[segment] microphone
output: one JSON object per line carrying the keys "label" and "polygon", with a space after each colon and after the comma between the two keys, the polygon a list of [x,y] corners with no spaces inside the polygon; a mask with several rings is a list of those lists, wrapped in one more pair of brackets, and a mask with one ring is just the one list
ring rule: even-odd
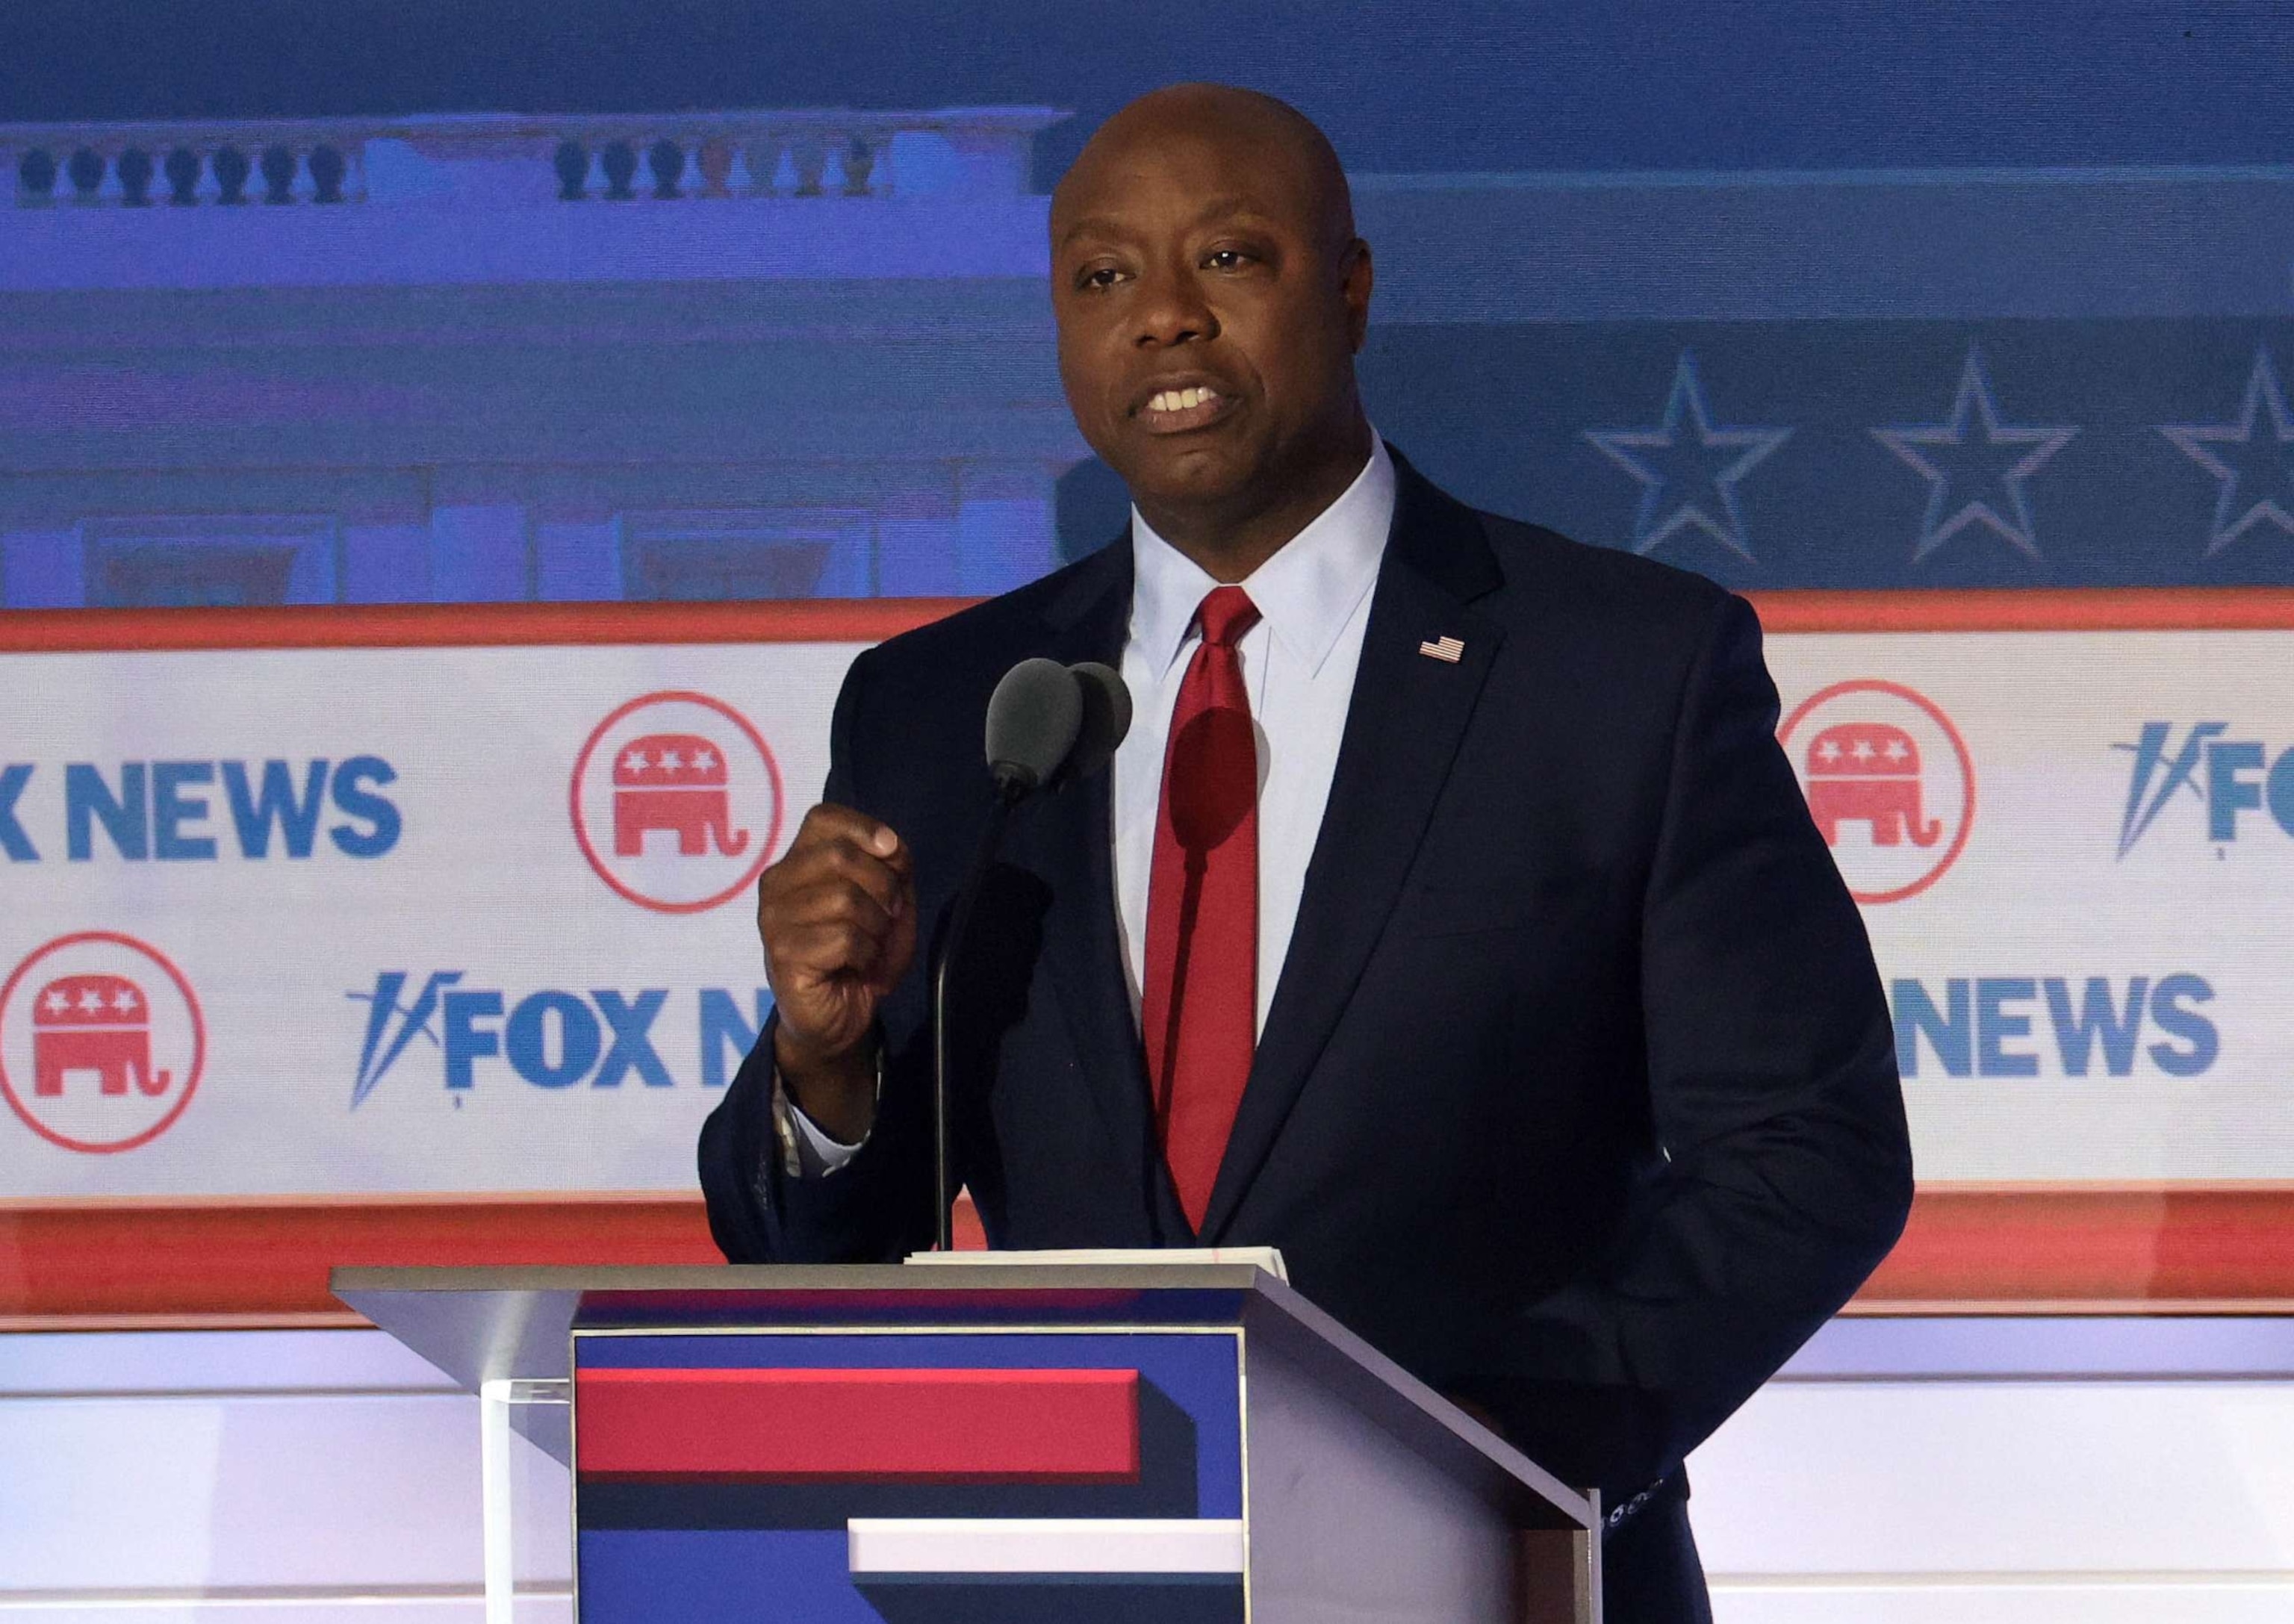
{"label": "microphone", "polygon": [[1086,706],[1081,684],[1068,668],[1048,658],[1032,658],[1017,663],[999,681],[989,700],[986,717],[985,753],[999,799],[1010,806],[1048,783],[1070,756],[1083,727]]}
{"label": "microphone", "polygon": [[975,856],[953,901],[931,966],[930,997],[932,1052],[937,1246],[941,1252],[952,1249],[948,1108],[950,1075],[947,1017],[948,974],[1013,809],[1032,794],[1086,777],[1107,765],[1131,724],[1133,708],[1127,687],[1115,670],[1095,662],[1067,666],[1040,656],[1020,662],[998,681],[987,707],[984,751],[995,796]]}
{"label": "microphone", "polygon": [[1126,735],[1134,716],[1128,688],[1117,671],[1099,662],[1081,662],[1067,668],[1077,682],[1082,699],[1082,725],[1062,775],[1062,784],[1086,777],[1106,765]]}

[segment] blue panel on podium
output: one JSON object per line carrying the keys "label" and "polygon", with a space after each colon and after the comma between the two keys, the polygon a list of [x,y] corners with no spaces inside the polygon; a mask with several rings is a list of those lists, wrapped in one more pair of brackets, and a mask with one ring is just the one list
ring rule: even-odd
{"label": "blue panel on podium", "polygon": [[1241,1614],[1242,1441],[1239,1335],[1233,1330],[902,1332],[887,1328],[821,1333],[575,1332],[578,1591],[582,1624],[785,1619],[944,1624],[973,1620],[1240,1620]]}

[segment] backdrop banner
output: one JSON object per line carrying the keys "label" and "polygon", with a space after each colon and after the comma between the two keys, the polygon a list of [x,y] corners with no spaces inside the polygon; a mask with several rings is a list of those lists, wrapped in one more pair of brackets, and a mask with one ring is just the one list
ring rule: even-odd
{"label": "backdrop banner", "polygon": [[0,928],[0,1078],[12,1115],[0,1133],[0,1185],[19,1197],[693,1189],[698,1125],[753,1039],[769,1003],[753,922],[753,882],[824,783],[832,702],[858,642],[783,642],[754,646],[353,648],[5,655],[0,682],[23,697],[0,770],[0,833],[10,903]]}
{"label": "backdrop banner", "polygon": [[1890,998],[1921,1181],[2178,1181],[2294,1179],[2294,1128],[2284,1105],[2294,1071],[2294,1027],[2285,1018],[2294,900],[2294,630],[1783,636],[1769,645],[1785,710],[1779,733],[1841,870],[1861,903]]}
{"label": "backdrop banner", "polygon": [[[1,749],[0,1186],[15,1198],[693,1190],[695,1136],[769,1009],[752,922],[754,881],[821,789],[833,698],[865,635],[816,615],[795,639],[532,644],[517,611],[459,611],[502,623],[495,645],[76,649],[0,654],[13,723]],[[2294,1027],[2283,1017],[2294,884],[2294,625],[2283,629],[1778,631],[1769,639],[1785,748],[1870,927],[1893,1011],[1922,1181],[2294,1181]]]}

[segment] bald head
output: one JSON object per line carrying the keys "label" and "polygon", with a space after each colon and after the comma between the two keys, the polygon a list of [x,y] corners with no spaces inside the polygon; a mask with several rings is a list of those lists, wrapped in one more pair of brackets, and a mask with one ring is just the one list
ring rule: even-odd
{"label": "bald head", "polygon": [[1292,105],[1261,92],[1212,83],[1185,83],[1148,92],[1120,109],[1094,133],[1053,193],[1052,230],[1055,245],[1065,225],[1072,225],[1079,201],[1111,182],[1118,183],[1143,151],[1153,152],[1184,141],[1212,147],[1230,156],[1233,163],[1281,186],[1313,224],[1313,237],[1336,255],[1355,238],[1350,190],[1338,154],[1322,130]]}
{"label": "bald head", "polygon": [[1156,91],[1130,103],[1095,132],[1054,192],[1051,212],[1052,285],[1063,385],[1083,437],[1120,476],[1153,528],[1221,580],[1241,580],[1345,490],[1368,460],[1371,437],[1354,388],[1354,357],[1363,343],[1372,281],[1370,248],[1356,237],[1346,175],[1327,138],[1297,110],[1269,96],[1225,85],[1187,84]]}

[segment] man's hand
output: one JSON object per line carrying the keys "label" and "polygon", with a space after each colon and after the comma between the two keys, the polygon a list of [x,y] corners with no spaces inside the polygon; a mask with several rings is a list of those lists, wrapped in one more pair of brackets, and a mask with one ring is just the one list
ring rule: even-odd
{"label": "man's hand", "polygon": [[785,855],[760,876],[757,923],[778,1013],[775,1055],[785,1083],[809,1119],[836,1140],[856,1143],[874,1125],[874,1060],[870,1040],[877,1010],[914,958],[917,938],[911,851],[892,829],[845,807],[822,803],[809,810]]}

